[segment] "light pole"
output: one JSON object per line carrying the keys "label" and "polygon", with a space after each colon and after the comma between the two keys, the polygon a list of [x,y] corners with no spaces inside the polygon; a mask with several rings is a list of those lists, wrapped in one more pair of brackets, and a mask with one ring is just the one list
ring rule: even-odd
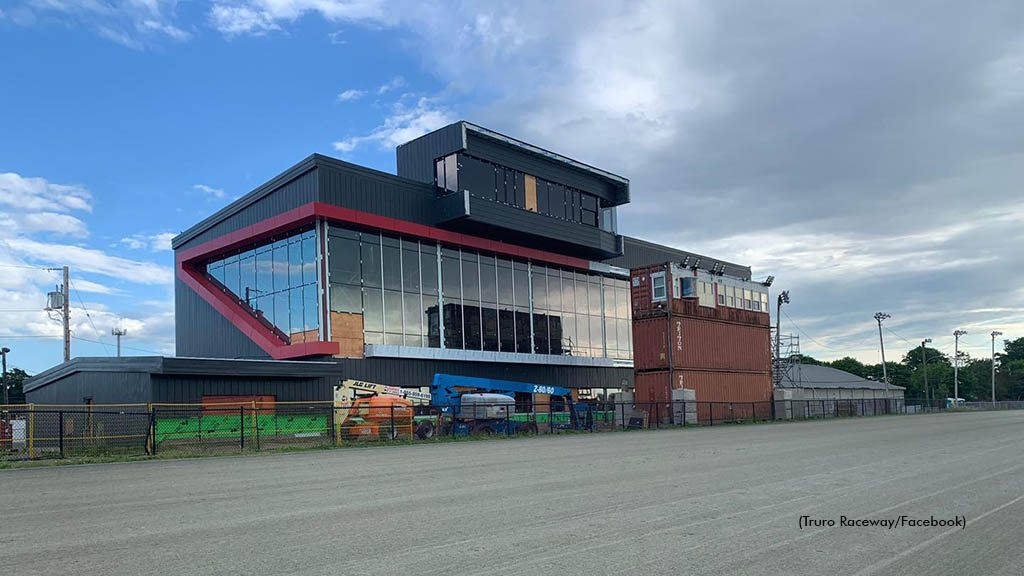
{"label": "light pole", "polygon": [[781,315],[781,308],[784,303],[788,304],[790,300],[788,291],[783,291],[778,295],[777,304],[776,324],[775,345],[775,366],[773,366],[773,376],[776,387],[781,386],[781,374],[779,369],[781,365],[780,356],[780,337]]}
{"label": "light pole", "polygon": [[926,344],[932,342],[932,338],[926,338],[921,342],[922,366],[926,396],[926,400],[930,405],[933,400],[931,397],[930,389],[928,384],[927,371]]}
{"label": "light pole", "polygon": [[11,350],[5,346],[0,349],[0,357],[2,357],[2,375],[3,397],[3,403],[5,406],[9,403],[8,388],[7,377],[6,356]]}
{"label": "light pole", "polygon": [[888,402],[889,381],[888,380],[884,351],[884,342],[882,332],[882,324],[883,320],[891,318],[889,314],[881,312],[877,312],[874,316],[878,324],[880,342],[883,373],[883,380],[885,383],[886,397]]}
{"label": "light pole", "polygon": [[991,397],[993,408],[995,408],[996,401],[995,392],[995,338],[1002,335],[1002,333],[998,331],[991,332],[992,344],[992,353],[991,360],[992,364],[991,371]]}
{"label": "light pole", "polygon": [[959,401],[958,384],[958,371],[959,363],[958,344],[960,336],[967,334],[967,330],[956,329],[953,334],[955,338],[954,370],[954,399],[953,397],[954,406],[957,406]]}
{"label": "light pole", "polygon": [[121,337],[127,334],[125,329],[118,327],[111,330],[111,334],[116,337],[117,346],[116,347],[117,353],[117,357],[121,357]]}

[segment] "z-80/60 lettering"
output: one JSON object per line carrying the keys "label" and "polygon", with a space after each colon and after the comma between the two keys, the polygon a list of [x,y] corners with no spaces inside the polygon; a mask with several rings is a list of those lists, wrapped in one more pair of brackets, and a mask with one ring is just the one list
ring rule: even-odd
{"label": "z-80/60 lettering", "polygon": [[554,395],[554,386],[534,385],[533,388],[533,394],[541,394]]}

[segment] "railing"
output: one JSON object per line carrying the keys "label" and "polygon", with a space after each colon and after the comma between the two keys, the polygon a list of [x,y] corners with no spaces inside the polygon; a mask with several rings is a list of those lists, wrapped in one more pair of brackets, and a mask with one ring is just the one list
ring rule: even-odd
{"label": "railing", "polygon": [[693,402],[627,403],[584,401],[571,406],[560,403],[511,405],[507,404],[479,405],[460,414],[445,406],[417,405],[410,410],[399,404],[379,406],[334,406],[332,402],[181,405],[166,404],[99,406],[14,405],[0,408],[0,461],[93,456],[184,455],[266,450],[294,447],[340,446],[380,442],[424,442],[450,438],[578,433],[716,425],[781,420],[799,420],[933,412],[948,410],[993,410],[1024,409],[1024,402],[975,402],[947,407],[945,401],[866,399],[819,399],[752,402]]}

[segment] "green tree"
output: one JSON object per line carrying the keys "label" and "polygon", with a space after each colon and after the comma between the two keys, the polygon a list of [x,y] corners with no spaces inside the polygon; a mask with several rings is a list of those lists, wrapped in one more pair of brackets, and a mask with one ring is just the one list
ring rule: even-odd
{"label": "green tree", "polygon": [[[7,375],[8,395],[10,404],[21,404],[25,402],[25,397],[23,391],[23,387],[24,381],[28,378],[28,374],[23,370],[19,368],[8,369]],[[2,391],[0,388],[0,404],[3,400]]]}
{"label": "green tree", "polygon": [[845,371],[856,375],[860,377],[865,378],[869,376],[870,372],[867,367],[857,359],[848,356],[843,358],[829,362],[826,365],[836,369]]}

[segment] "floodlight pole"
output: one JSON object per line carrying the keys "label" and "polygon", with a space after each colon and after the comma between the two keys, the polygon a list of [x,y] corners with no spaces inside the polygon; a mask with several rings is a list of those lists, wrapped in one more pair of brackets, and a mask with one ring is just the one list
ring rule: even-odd
{"label": "floodlight pole", "polygon": [[928,382],[927,371],[926,344],[932,341],[930,338],[926,338],[921,342],[922,365],[926,397],[926,401],[930,404],[933,400]]}
{"label": "floodlight pole", "polygon": [[781,374],[779,370],[781,363],[780,352],[781,354],[780,346],[781,310],[782,304],[790,302],[788,290],[780,293],[777,299],[776,327],[775,342],[775,364],[773,367],[773,379],[776,387],[781,386]]}
{"label": "floodlight pole", "polygon": [[69,266],[62,266],[63,276],[63,337],[64,341],[63,346],[64,363],[70,361],[70,332],[69,309]]}
{"label": "floodlight pole", "polygon": [[886,396],[888,403],[889,389],[889,380],[887,374],[887,370],[884,352],[884,341],[882,331],[882,321],[891,317],[888,313],[877,312],[874,316],[878,324],[880,342],[883,373],[883,380],[885,384]]}
{"label": "floodlight pole", "polygon": [[2,375],[3,397],[3,403],[5,406],[9,404],[9,398],[7,376],[7,369],[6,356],[10,349],[6,347],[2,347],[0,350],[0,357],[2,357]]}
{"label": "floodlight pole", "polygon": [[995,338],[1002,335],[1002,333],[998,331],[993,331],[991,334],[992,341],[991,368],[991,400],[994,409],[996,404],[995,385]]}
{"label": "floodlight pole", "polygon": [[126,335],[127,331],[120,327],[111,329],[111,334],[116,337],[116,341],[117,345],[116,347],[117,351],[117,357],[121,357],[121,337]]}
{"label": "floodlight pole", "polygon": [[956,406],[959,401],[958,384],[958,375],[959,361],[958,344],[960,336],[967,334],[966,330],[956,329],[953,334],[955,339],[954,370],[954,406]]}

